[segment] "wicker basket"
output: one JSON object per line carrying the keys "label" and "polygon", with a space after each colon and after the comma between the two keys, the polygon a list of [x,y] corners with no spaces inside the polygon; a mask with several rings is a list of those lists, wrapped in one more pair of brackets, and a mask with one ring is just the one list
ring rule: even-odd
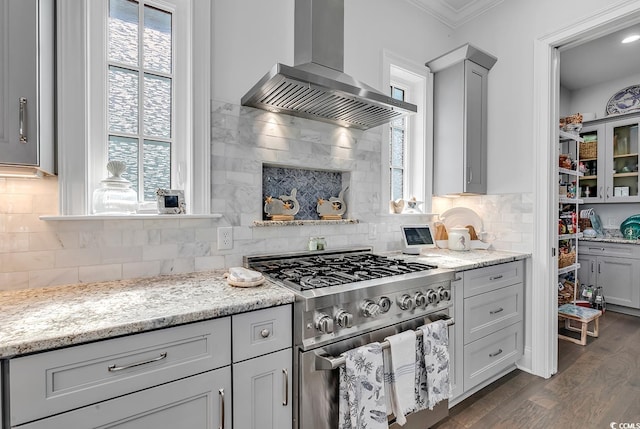
{"label": "wicker basket", "polygon": [[566,253],[560,253],[558,259],[558,268],[563,268],[571,265],[575,263],[576,258],[576,254],[575,250],[570,251],[572,252]]}
{"label": "wicker basket", "polygon": [[588,142],[584,142],[580,143],[580,159],[584,159],[597,158],[597,141],[590,141]]}
{"label": "wicker basket", "polygon": [[558,291],[558,305],[560,305],[572,302],[574,298],[574,294],[575,284],[568,280],[563,280],[563,289]]}
{"label": "wicker basket", "polygon": [[578,220],[579,224],[579,230],[582,231],[592,226],[591,223],[590,219],[582,218],[581,218]]}

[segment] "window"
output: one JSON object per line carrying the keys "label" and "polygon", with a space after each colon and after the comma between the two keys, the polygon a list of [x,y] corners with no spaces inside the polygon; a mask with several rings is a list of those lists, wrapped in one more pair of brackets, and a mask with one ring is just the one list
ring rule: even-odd
{"label": "window", "polygon": [[85,215],[91,213],[91,197],[93,192],[107,176],[106,163],[114,159],[124,160],[128,166],[126,178],[132,182],[141,202],[147,201],[151,210],[155,209],[155,188],[162,187],[184,190],[188,214],[210,214],[210,81],[211,5],[209,1],[172,0],[67,0],[58,4],[57,60],[58,68],[58,165],[61,215]]}
{"label": "window", "polygon": [[[408,118],[404,117],[393,121],[390,125],[389,162],[390,166],[390,191],[391,199],[394,201],[405,197],[405,161],[407,134],[407,124]],[[391,88],[391,97],[401,101],[405,101],[405,94],[406,90],[392,85]]]}
{"label": "window", "polygon": [[[431,81],[427,70],[422,66],[411,62],[388,52],[384,52],[384,68],[383,79],[387,82],[391,97],[414,104],[418,107],[416,114],[392,121],[386,129],[389,135],[385,140],[388,144],[383,153],[384,170],[382,188],[384,192],[383,201],[403,199],[408,200],[413,198],[424,203],[420,207],[423,212],[429,212],[431,208],[432,180],[432,138],[427,131],[432,121],[428,119],[427,111],[429,111],[431,88]],[[385,202],[383,210],[390,210]]]}
{"label": "window", "polygon": [[172,130],[173,126],[174,98],[173,94],[174,62],[172,38],[173,28],[172,12],[146,4],[142,1],[122,0],[109,0],[107,73],[108,77],[107,124],[108,160],[120,160],[126,163],[127,171],[123,176],[131,182],[138,195],[139,201],[156,201],[156,188],[171,188],[172,148],[175,144]]}

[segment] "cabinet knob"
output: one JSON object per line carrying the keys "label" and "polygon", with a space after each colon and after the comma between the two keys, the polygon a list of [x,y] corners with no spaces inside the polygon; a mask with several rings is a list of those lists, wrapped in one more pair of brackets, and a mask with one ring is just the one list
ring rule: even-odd
{"label": "cabinet knob", "polygon": [[269,337],[271,333],[270,330],[265,328],[266,329],[262,329],[260,333],[263,338],[265,338]]}

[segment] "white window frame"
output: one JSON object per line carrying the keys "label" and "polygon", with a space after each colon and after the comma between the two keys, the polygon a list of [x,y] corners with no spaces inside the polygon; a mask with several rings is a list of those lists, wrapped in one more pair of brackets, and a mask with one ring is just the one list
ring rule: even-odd
{"label": "white window frame", "polygon": [[[58,165],[61,215],[87,215],[91,213],[91,195],[106,175],[107,149],[107,117],[106,112],[107,88],[106,73],[108,0],[59,0],[57,13],[58,27]],[[208,0],[154,0],[148,3],[174,10],[175,26],[182,29],[175,33],[175,91],[176,97],[175,140],[179,143],[172,154],[172,188],[184,189],[188,213],[206,214],[210,212],[210,133],[209,129],[210,95],[210,20],[211,6]]]}
{"label": "white window frame", "polygon": [[[433,127],[433,119],[427,112],[432,112],[433,76],[424,65],[417,64],[385,49],[383,53],[383,87],[388,89],[392,85],[405,89],[405,101],[417,105],[417,113],[408,117],[406,150],[405,157],[404,198],[408,199],[415,196],[418,201],[425,201],[421,207],[423,212],[427,213],[431,212],[431,203],[433,179],[432,171],[433,163],[433,137],[431,131]],[[382,181],[382,197],[381,209],[384,213],[389,213],[390,187],[389,149],[390,139],[390,127],[384,127],[382,155],[383,168]]]}

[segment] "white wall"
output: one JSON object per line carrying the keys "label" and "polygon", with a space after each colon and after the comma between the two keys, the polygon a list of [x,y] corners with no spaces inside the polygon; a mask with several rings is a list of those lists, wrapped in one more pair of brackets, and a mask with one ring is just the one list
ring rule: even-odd
{"label": "white wall", "polygon": [[620,90],[629,86],[640,84],[640,73],[610,81],[604,83],[571,91],[570,96],[570,110],[574,112],[595,112],[597,118],[602,118],[607,116],[606,111],[606,105],[611,97]]}
{"label": "white wall", "polygon": [[533,111],[533,41],[570,25],[596,12],[610,7],[614,2],[598,0],[570,0],[559,2],[555,0],[509,0],[501,3],[486,13],[459,28],[454,35],[458,45],[469,42],[498,57],[498,61],[489,73],[488,118],[488,192],[492,194],[527,192],[533,191],[534,145],[550,142],[533,142],[533,119],[538,112]]}
{"label": "white wall", "polygon": [[[214,2],[212,10],[213,33],[212,98],[217,101],[239,104],[242,96],[277,62],[293,66],[294,56],[294,0],[226,0]],[[407,2],[395,0],[346,0],[345,5],[345,48],[344,71],[362,82],[381,90],[382,74],[382,53],[385,48],[411,61],[421,64],[453,47],[451,29]]]}

